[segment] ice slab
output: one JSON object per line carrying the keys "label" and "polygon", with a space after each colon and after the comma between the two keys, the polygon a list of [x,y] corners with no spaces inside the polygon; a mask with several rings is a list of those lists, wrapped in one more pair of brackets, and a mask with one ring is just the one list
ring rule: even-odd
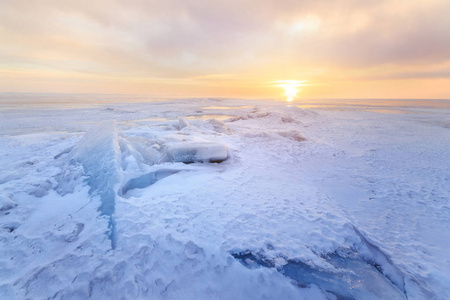
{"label": "ice slab", "polygon": [[178,117],[178,129],[180,130],[186,127],[190,126],[190,125],[185,119],[180,117],[179,119]]}
{"label": "ice slab", "polygon": [[[277,267],[277,270],[284,275],[292,279],[300,287],[307,287],[313,284],[317,286],[326,293],[332,294],[338,299],[407,299],[403,293],[383,272],[380,265],[371,263],[364,260],[357,252],[349,250],[344,253],[340,252],[336,252],[328,254],[322,257],[336,269],[332,270],[327,270],[315,267],[300,261],[287,259],[285,264]],[[249,251],[237,253],[232,253],[232,256],[237,259],[245,266],[251,269],[262,267],[272,268],[276,266],[276,262],[265,258],[259,254],[255,254]]]}
{"label": "ice slab", "polygon": [[359,239],[352,247],[340,247],[331,253],[317,254],[326,262],[329,267],[320,267],[295,259],[288,259],[284,257],[269,259],[263,253],[253,252],[248,250],[231,252],[232,256],[238,260],[245,266],[251,269],[263,267],[270,268],[275,268],[282,274],[290,278],[300,287],[315,285],[325,292],[333,295],[338,299],[407,299],[404,285],[405,275],[391,260],[387,255],[371,242],[355,227],[350,225]]}
{"label": "ice slab", "polygon": [[228,148],[224,145],[219,143],[207,142],[178,142],[168,145],[167,152],[166,152],[169,160],[175,162],[191,163],[196,162],[221,162],[227,159],[228,155]]}

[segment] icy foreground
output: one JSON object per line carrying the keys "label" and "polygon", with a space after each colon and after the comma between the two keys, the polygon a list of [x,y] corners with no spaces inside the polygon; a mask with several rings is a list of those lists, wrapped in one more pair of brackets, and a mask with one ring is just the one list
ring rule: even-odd
{"label": "icy foreground", "polygon": [[0,299],[369,299],[450,299],[450,212],[449,208],[450,156],[450,109],[443,107],[403,107],[392,114],[361,107],[303,109],[282,103],[254,101],[188,99],[166,102],[103,105],[79,108],[15,109],[9,107],[0,112]]}

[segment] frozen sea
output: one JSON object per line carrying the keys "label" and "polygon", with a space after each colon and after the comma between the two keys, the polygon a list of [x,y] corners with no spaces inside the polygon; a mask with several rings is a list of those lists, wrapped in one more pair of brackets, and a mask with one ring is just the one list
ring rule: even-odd
{"label": "frozen sea", "polygon": [[289,103],[281,101],[202,98],[188,99],[165,99],[128,95],[10,94],[0,94],[0,299],[450,299],[450,100],[300,100]]}

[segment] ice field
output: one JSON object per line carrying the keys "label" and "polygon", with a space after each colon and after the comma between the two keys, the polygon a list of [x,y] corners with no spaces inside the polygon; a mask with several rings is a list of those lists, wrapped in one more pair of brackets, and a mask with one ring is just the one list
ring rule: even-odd
{"label": "ice field", "polygon": [[450,299],[450,101],[439,100],[303,101],[288,102],[261,100],[213,99],[192,99],[162,100],[135,96],[32,94],[0,94],[0,299]]}

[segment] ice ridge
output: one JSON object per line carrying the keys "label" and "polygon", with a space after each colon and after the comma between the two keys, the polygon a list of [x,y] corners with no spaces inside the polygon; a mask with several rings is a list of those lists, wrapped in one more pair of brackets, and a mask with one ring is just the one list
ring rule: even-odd
{"label": "ice ridge", "polygon": [[90,195],[99,197],[101,202],[98,211],[108,219],[108,237],[111,241],[112,248],[115,249],[117,240],[116,233],[116,225],[114,220],[115,206],[117,187],[120,177],[120,150],[115,121],[107,121],[99,124],[86,133],[78,144],[73,148],[69,154],[70,164],[81,164],[85,175],[88,176],[86,180],[90,188]]}

